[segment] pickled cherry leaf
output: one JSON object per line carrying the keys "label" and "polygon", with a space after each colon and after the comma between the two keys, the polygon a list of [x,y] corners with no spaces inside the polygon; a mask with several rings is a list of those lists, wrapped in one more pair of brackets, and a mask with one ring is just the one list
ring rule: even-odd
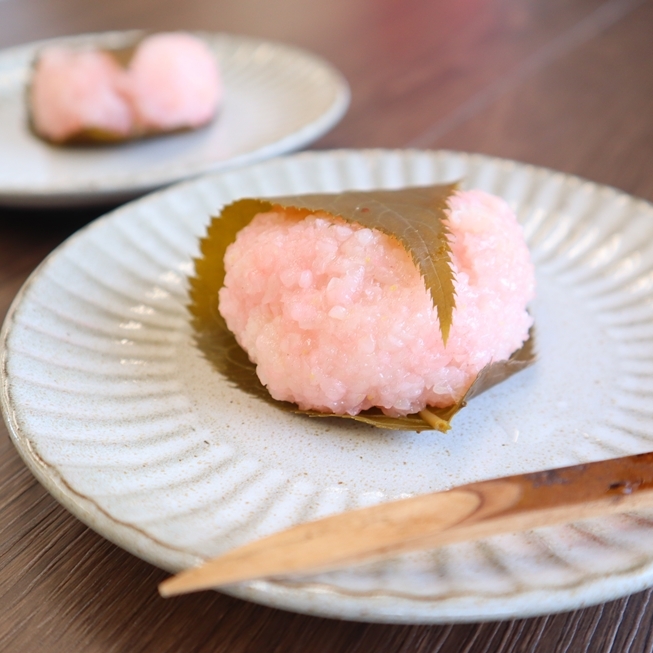
{"label": "pickled cherry leaf", "polygon": [[114,58],[114,59],[122,68],[127,69],[140,43],[146,37],[146,33],[142,33],[131,43],[122,47],[116,48],[106,48],[102,50]]}
{"label": "pickled cherry leaf", "polygon": [[448,233],[444,219],[447,199],[456,188],[455,184],[440,186],[407,188],[395,191],[352,191],[339,194],[319,194],[261,199],[242,199],[227,205],[217,217],[212,218],[205,237],[200,240],[200,255],[195,261],[195,274],[190,280],[190,311],[197,345],[207,359],[233,386],[282,410],[311,417],[351,419],[386,429],[423,431],[428,430],[448,431],[452,417],[463,408],[470,399],[529,365],[535,360],[533,333],[522,347],[507,360],[492,363],[484,368],[462,399],[451,407],[430,408],[422,413],[399,417],[389,417],[376,407],[352,416],[301,410],[296,404],[273,399],[256,374],[256,367],[228,329],[218,309],[218,293],[225,279],[224,258],[227,247],[235,241],[237,233],[251,222],[255,215],[279,207],[296,210],[297,220],[312,212],[325,212],[364,226],[378,229],[398,239],[410,254],[422,274],[437,310],[444,342],[449,331],[454,304],[453,276],[450,265]]}
{"label": "pickled cherry leaf", "polygon": [[285,208],[303,209],[312,212],[322,211],[350,222],[378,230],[397,239],[412,258],[424,281],[437,311],[442,338],[446,346],[450,329],[455,301],[454,276],[451,264],[451,254],[446,211],[448,199],[458,188],[458,183],[406,188],[395,190],[351,191],[335,194],[314,194],[291,197],[272,198],[268,200]]}
{"label": "pickled cherry leaf", "polygon": [[527,340],[521,348],[512,354],[508,360],[493,362],[484,367],[463,397],[452,406],[441,408],[430,407],[425,411],[401,417],[393,417],[383,414],[380,409],[374,408],[363,411],[356,415],[337,415],[312,411],[301,410],[296,404],[272,398],[267,389],[260,381],[256,373],[256,365],[252,363],[247,354],[238,344],[234,336],[226,327],[222,328],[215,322],[207,324],[204,319],[195,317],[193,323],[195,327],[196,343],[206,358],[227,380],[231,385],[284,411],[315,418],[339,418],[350,419],[361,422],[380,428],[394,430],[410,430],[418,432],[429,430],[444,432],[449,431],[452,418],[473,398],[534,363],[536,359],[534,332],[532,328]]}
{"label": "pickled cherry leaf", "polygon": [[[452,184],[412,187],[394,190],[352,191],[330,194],[310,194],[294,196],[239,200],[225,207],[218,218],[214,218],[209,228],[211,233],[225,232],[221,237],[208,235],[202,242],[213,251],[211,256],[223,255],[227,247],[235,240],[237,232],[248,224],[257,213],[269,211],[277,207],[295,212],[298,220],[311,213],[325,213],[362,226],[376,229],[398,240],[411,257],[420,272],[437,311],[441,333],[445,346],[449,334],[455,303],[454,276],[451,264],[451,254],[446,216],[447,201],[459,184]],[[219,275],[217,289],[221,288],[224,280],[223,264],[211,263]]]}
{"label": "pickled cherry leaf", "polygon": [[208,226],[206,236],[200,240],[200,256],[194,260],[195,268],[195,276],[189,279],[190,287],[189,293],[191,301],[189,308],[196,330],[201,332],[216,326],[221,330],[227,330],[226,324],[218,309],[218,294],[224,283],[225,276],[224,259],[228,246],[235,241],[237,233],[243,228],[248,225],[257,213],[272,210],[272,204],[267,201],[255,199],[242,199],[225,206],[219,216],[214,216]]}

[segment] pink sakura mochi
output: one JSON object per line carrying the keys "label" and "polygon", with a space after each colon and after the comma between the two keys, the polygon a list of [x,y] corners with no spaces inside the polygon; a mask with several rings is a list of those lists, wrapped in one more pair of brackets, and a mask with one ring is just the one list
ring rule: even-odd
{"label": "pink sakura mochi", "polygon": [[39,56],[31,82],[30,106],[33,123],[38,134],[54,142],[63,142],[86,129],[98,129],[120,138],[131,138],[154,132],[198,127],[209,122],[214,116],[222,97],[222,87],[216,60],[205,43],[190,35],[179,33],[151,35],[139,43],[127,68],[122,68],[109,53],[101,51],[74,51],[59,47],[46,48]]}
{"label": "pink sakura mochi", "polygon": [[30,100],[33,124],[37,133],[52,141],[60,142],[88,127],[104,130],[118,135],[127,136],[133,128],[133,113],[125,92],[126,81],[123,70],[109,54],[99,51],[75,51],[58,47],[51,47],[44,50],[39,57],[32,79]]}
{"label": "pink sakura mochi", "polygon": [[456,305],[447,345],[443,344],[436,310],[418,270],[401,243],[381,232],[318,213],[299,221],[279,212],[259,213],[230,246],[225,255],[226,282],[219,295],[219,309],[231,331],[257,367],[257,374],[274,398],[296,403],[302,409],[353,415],[374,405],[390,416],[413,414],[428,406],[449,406],[462,397],[482,368],[490,362],[507,359],[527,338],[532,319],[525,307],[534,294],[534,271],[523,235],[514,213],[502,199],[475,190],[455,193],[449,200],[448,221],[455,279]]}
{"label": "pink sakura mochi", "polygon": [[198,127],[210,121],[214,115],[221,100],[222,89],[216,60],[205,43],[187,34],[178,33],[157,34],[144,40],[137,49],[129,65],[131,96],[137,122],[146,128],[168,130],[186,127]]}

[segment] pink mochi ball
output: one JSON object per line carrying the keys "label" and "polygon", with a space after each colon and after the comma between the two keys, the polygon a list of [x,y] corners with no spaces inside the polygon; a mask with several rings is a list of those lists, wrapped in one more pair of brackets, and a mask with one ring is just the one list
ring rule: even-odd
{"label": "pink mochi ball", "polygon": [[447,345],[443,345],[436,308],[409,254],[397,240],[380,232],[317,213],[299,221],[279,212],[260,213],[241,231],[225,255],[226,281],[219,295],[219,309],[228,326],[257,367],[257,375],[275,399],[297,403],[301,409],[352,415],[375,405],[391,416],[413,414],[428,406],[447,407],[461,398],[485,364],[507,358],[525,342],[533,319],[525,308],[534,295],[534,271],[519,223],[509,206],[501,199],[479,191],[456,192],[450,199],[448,214],[456,297],[456,307]]}
{"label": "pink mochi ball", "polygon": [[85,129],[94,128],[109,132],[117,137],[132,138],[151,132],[200,127],[212,119],[221,100],[222,88],[217,63],[207,45],[199,39],[184,33],[169,33],[146,37],[137,47],[127,69],[122,68],[110,54],[102,51],[77,51],[59,47],[46,48],[40,55],[31,81],[30,106],[33,123],[38,134],[54,142],[63,142]]}
{"label": "pink mochi ball", "polygon": [[142,127],[168,130],[185,127],[198,127],[210,121],[214,115],[222,97],[222,87],[216,60],[206,44],[194,37],[181,33],[166,33],[148,37],[140,44],[129,65],[129,79],[131,99],[137,121]]}
{"label": "pink mochi ball", "polygon": [[61,142],[86,128],[96,128],[125,137],[132,128],[133,123],[131,107],[125,95],[125,85],[124,72],[110,55],[99,51],[72,51],[64,48],[52,47],[42,52],[33,75],[30,89],[32,118],[36,131],[52,141]]}

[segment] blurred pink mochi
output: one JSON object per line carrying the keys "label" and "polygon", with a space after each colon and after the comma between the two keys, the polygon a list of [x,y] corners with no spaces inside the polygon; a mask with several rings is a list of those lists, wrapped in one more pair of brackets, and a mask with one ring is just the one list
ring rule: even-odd
{"label": "blurred pink mochi", "polygon": [[47,139],[56,142],[64,142],[86,129],[102,130],[118,138],[131,138],[154,132],[201,127],[213,118],[222,98],[222,88],[217,62],[206,44],[193,36],[181,33],[151,35],[140,42],[127,68],[122,68],[109,53],[101,51],[75,51],[54,47],[43,50],[39,56],[31,82],[30,107],[35,131]]}
{"label": "blurred pink mochi", "polygon": [[223,93],[216,60],[204,42],[187,34],[170,33],[154,35],[144,40],[137,49],[129,65],[131,99],[137,121],[142,127],[168,130],[186,127],[198,127],[210,121],[217,109]]}
{"label": "blurred pink mochi", "polygon": [[422,279],[409,254],[397,240],[382,233],[318,213],[299,221],[276,211],[257,215],[225,253],[226,282],[219,295],[219,309],[229,328],[257,366],[257,374],[274,398],[297,403],[301,409],[352,415],[375,405],[391,416],[413,414],[428,406],[447,407],[461,398],[482,368],[490,362],[507,359],[527,338],[532,319],[526,308],[534,293],[534,271],[520,226],[511,208],[501,199],[476,190],[456,193],[449,200],[448,221],[455,279],[456,305],[447,345],[443,345],[436,309]]}
{"label": "blurred pink mochi", "polygon": [[113,57],[102,51],[73,51],[58,47],[49,47],[40,54],[33,76],[30,93],[32,118],[35,131],[51,141],[60,142],[88,127],[100,129],[126,137],[133,128],[133,112],[125,93],[125,73]]}

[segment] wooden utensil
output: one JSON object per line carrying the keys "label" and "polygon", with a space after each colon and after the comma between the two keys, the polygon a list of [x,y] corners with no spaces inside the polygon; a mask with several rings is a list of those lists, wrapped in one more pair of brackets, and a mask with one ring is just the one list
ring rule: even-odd
{"label": "wooden utensil", "polygon": [[429,549],[462,541],[483,538],[498,534],[525,530],[653,506],[653,452],[602,461],[473,483],[445,491],[415,497],[348,512],[303,524],[250,543],[166,580],[159,585],[159,593],[165,597],[247,580],[283,575],[321,572],[389,557],[405,552]]}

